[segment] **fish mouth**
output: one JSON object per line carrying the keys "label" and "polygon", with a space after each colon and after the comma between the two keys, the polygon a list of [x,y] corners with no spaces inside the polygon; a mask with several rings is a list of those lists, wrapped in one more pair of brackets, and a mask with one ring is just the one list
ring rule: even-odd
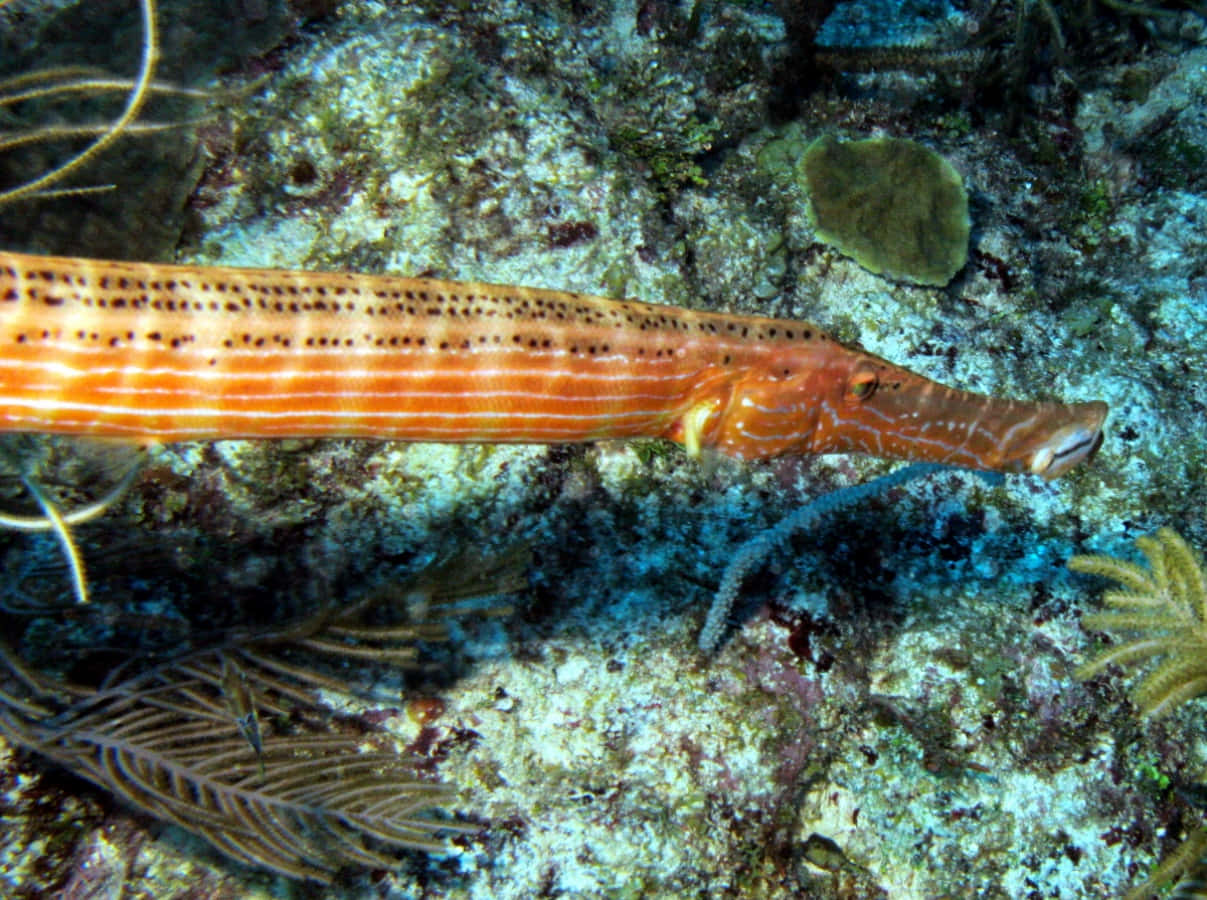
{"label": "fish mouth", "polygon": [[1094,402],[1076,405],[1073,410],[1080,418],[1055,430],[1031,453],[1027,466],[1028,471],[1049,480],[1059,477],[1074,467],[1092,458],[1103,442],[1103,425],[1108,409],[1105,403]]}

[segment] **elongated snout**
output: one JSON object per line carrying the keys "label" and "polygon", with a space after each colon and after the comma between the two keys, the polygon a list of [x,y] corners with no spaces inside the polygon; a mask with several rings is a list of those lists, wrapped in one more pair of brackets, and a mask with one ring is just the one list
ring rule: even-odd
{"label": "elongated snout", "polygon": [[854,365],[843,394],[819,420],[810,448],[815,452],[855,451],[916,461],[939,462],[971,468],[1014,473],[1029,473],[1053,480],[1092,456],[1101,443],[1108,406],[1100,401],[1073,403],[1009,400],[946,387],[873,356]]}

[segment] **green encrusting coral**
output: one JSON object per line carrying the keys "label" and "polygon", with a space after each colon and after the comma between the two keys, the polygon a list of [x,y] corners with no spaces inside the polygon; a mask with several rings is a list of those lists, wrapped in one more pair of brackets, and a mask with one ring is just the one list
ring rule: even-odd
{"label": "green encrusting coral", "polygon": [[844,143],[826,134],[809,145],[798,168],[809,200],[809,216],[818,236],[874,273],[920,284],[939,286],[947,284],[967,261],[970,224],[967,195],[959,172],[937,153],[913,141],[895,138],[875,138]]}

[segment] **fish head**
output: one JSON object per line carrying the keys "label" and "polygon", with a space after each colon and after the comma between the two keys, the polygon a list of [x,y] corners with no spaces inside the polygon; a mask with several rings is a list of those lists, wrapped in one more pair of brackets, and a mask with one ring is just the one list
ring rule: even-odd
{"label": "fish head", "polygon": [[1093,456],[1101,444],[1108,405],[1099,401],[1068,403],[1006,399],[948,387],[860,350],[845,349],[843,361],[831,366],[831,379],[809,442],[811,452],[861,452],[913,461],[934,462],[999,472],[1036,474],[1050,481]]}

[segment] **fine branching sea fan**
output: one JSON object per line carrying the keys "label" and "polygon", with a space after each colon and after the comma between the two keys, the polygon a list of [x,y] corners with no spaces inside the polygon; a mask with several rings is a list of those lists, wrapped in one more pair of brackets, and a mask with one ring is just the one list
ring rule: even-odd
{"label": "fine branching sea fan", "polygon": [[496,558],[462,557],[428,570],[407,585],[373,592],[346,608],[325,608],[284,628],[231,635],[217,647],[194,650],[156,664],[124,663],[95,688],[79,687],[36,672],[8,648],[0,647],[0,735],[90,780],[132,806],[191,831],[235,859],[295,878],[326,882],[347,867],[391,868],[399,848],[441,850],[446,834],[475,830],[429,811],[447,802],[451,789],[418,774],[418,761],[399,752],[388,737],[356,721],[333,722],[316,697],[320,689],[346,693],[357,686],[334,674],[330,663],[418,665],[418,643],[445,638],[445,617],[463,611],[462,599],[517,590],[525,584],[526,550]]}
{"label": "fine branching sea fan", "polygon": [[151,815],[189,829],[234,858],[297,878],[328,880],[337,869],[354,864],[387,868],[397,861],[365,840],[369,836],[384,846],[438,848],[439,821],[420,816],[422,810],[442,801],[448,791],[437,783],[420,781],[393,749],[367,745],[372,737],[331,733],[278,733],[264,724],[265,717],[289,714],[265,688],[265,672],[241,673],[254,714],[241,715],[221,691],[221,670],[232,663],[216,654],[156,672],[154,676],[61,703],[44,694],[31,701],[4,696],[0,727],[8,738],[55,761]]}

